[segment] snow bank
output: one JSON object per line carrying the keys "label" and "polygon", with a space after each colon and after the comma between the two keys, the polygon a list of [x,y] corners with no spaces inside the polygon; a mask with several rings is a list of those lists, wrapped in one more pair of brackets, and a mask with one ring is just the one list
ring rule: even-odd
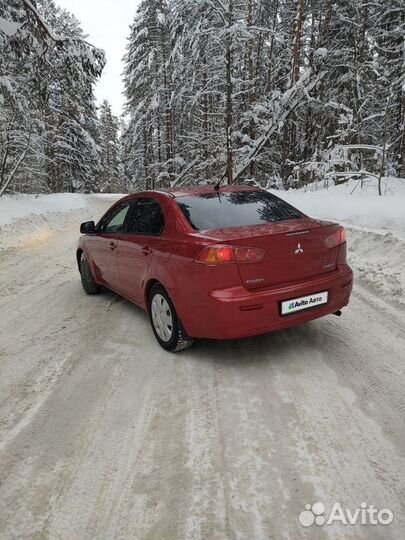
{"label": "snow bank", "polygon": [[274,191],[274,193],[312,217],[335,220],[345,224],[382,232],[387,231],[394,232],[405,240],[405,179],[387,178],[383,182],[383,197],[378,195],[376,179],[368,179],[361,189],[358,180],[352,180],[347,183],[325,189],[323,185],[313,184],[306,189],[283,191]]}
{"label": "snow bank", "polygon": [[62,193],[63,194],[41,195],[37,196],[32,195],[5,196],[0,198],[0,253],[10,248],[19,247],[46,239],[54,231],[60,230],[71,224],[73,220],[85,218],[89,199],[89,195]]}
{"label": "snow bank", "polygon": [[29,216],[41,215],[53,212],[67,212],[87,207],[87,196],[82,194],[60,193],[62,194],[42,195],[37,196],[32,195],[4,196],[0,198],[0,228],[20,218],[26,218]]}
{"label": "snow bank", "polygon": [[356,282],[361,284],[380,298],[398,306],[405,307],[405,241],[395,234],[388,232],[382,233],[374,232],[356,227],[347,229],[349,251],[348,256],[350,265],[354,268]]}
{"label": "snow bank", "polygon": [[401,306],[405,304],[405,179],[388,178],[383,181],[383,197],[378,196],[376,180],[368,180],[361,189],[356,180],[326,189],[321,185],[314,184],[303,190],[277,191],[273,192],[312,217],[335,220],[345,225],[347,229],[349,253],[349,262],[354,269],[356,282],[379,297]]}

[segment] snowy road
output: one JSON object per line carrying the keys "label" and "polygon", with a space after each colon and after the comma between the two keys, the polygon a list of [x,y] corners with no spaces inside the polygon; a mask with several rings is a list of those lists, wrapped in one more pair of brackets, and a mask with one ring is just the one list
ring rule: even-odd
{"label": "snowy road", "polygon": [[[230,342],[201,341],[192,349],[176,356],[165,353],[155,342],[144,312],[109,292],[91,298],[84,295],[74,263],[77,223],[14,250],[2,253],[0,268],[0,539],[99,540],[231,540],[359,538],[400,540],[404,529],[405,472],[404,423],[404,371],[405,341],[399,306],[376,296],[367,282],[357,281],[352,302],[341,318],[329,317],[304,326],[256,338]],[[328,510],[336,502],[353,511],[363,502],[394,511],[394,521],[389,525],[331,525],[302,527],[297,519],[307,503],[323,502]],[[90,217],[97,217],[110,201],[94,201]]]}

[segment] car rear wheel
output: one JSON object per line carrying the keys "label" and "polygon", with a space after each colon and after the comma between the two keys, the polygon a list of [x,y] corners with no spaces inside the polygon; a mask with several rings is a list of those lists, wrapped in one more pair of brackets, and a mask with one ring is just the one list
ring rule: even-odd
{"label": "car rear wheel", "polygon": [[81,280],[83,288],[86,294],[90,295],[94,295],[100,292],[100,286],[94,281],[88,261],[84,253],[82,253],[80,259],[80,266]]}
{"label": "car rear wheel", "polygon": [[189,348],[193,343],[193,339],[187,336],[180,320],[178,317],[172,301],[163,286],[159,284],[155,284],[150,291],[149,300],[149,312],[152,328],[155,336],[160,345],[165,349],[171,352],[178,352]]}

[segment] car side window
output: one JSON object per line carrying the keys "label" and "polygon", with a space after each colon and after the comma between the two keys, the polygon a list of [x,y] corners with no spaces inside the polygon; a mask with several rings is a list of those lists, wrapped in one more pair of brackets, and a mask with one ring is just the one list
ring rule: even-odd
{"label": "car side window", "polygon": [[118,206],[104,219],[100,226],[100,232],[107,233],[118,233],[123,231],[125,222],[130,206],[129,202]]}
{"label": "car side window", "polygon": [[164,218],[162,209],[160,205],[156,200],[144,198],[142,199],[138,199],[133,205],[132,211],[128,221],[127,229],[127,233],[147,235],[161,235],[164,229]]}

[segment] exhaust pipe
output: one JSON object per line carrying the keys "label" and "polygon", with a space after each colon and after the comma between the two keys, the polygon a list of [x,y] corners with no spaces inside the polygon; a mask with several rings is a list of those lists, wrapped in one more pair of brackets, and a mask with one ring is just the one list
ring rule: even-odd
{"label": "exhaust pipe", "polygon": [[333,314],[339,317],[342,315],[342,311],[340,310],[337,311],[333,313]]}

